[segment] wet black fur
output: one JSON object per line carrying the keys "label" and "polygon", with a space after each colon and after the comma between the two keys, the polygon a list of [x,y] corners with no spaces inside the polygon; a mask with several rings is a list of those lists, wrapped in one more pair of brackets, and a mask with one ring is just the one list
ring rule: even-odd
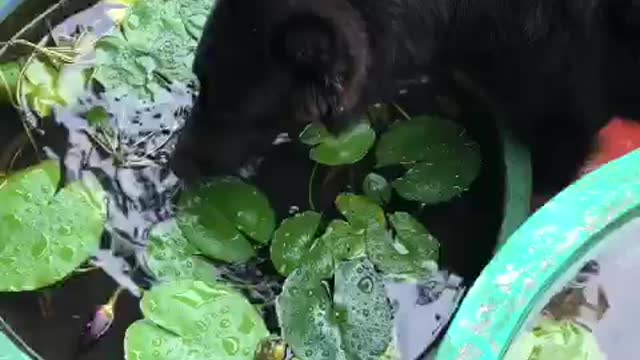
{"label": "wet black fur", "polygon": [[509,119],[508,125],[533,151],[536,189],[540,191],[556,191],[570,182],[592,148],[594,136],[610,117],[617,115],[640,119],[640,1],[633,0],[218,0],[216,8],[206,26],[193,67],[202,85],[194,114],[185,131],[177,153],[181,165],[192,159],[199,167],[227,171],[243,161],[249,150],[265,147],[278,132],[297,129],[311,121],[321,121],[333,129],[340,129],[372,103],[391,99],[396,94],[402,81],[423,75],[448,74],[457,68],[479,83],[499,104]]}

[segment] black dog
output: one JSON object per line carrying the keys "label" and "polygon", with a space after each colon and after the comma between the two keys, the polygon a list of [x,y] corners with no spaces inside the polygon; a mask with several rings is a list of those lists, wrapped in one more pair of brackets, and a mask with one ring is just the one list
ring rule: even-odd
{"label": "black dog", "polygon": [[187,124],[175,155],[179,166],[231,171],[244,161],[249,151],[268,146],[277,133],[297,130],[309,122],[320,121],[333,130],[340,130],[374,103],[391,99],[397,93],[399,81],[426,74],[448,74],[457,69],[467,74],[491,94],[505,111],[509,127],[532,150],[536,191],[556,191],[571,181],[591,150],[596,132],[614,115],[640,119],[640,0],[542,0],[520,1],[490,0],[219,0],[205,28],[196,56],[194,70],[202,84],[192,120]]}

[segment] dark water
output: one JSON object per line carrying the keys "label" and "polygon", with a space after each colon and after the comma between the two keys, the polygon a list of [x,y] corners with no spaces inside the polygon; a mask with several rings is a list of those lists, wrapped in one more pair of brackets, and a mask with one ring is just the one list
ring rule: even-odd
{"label": "dark water", "polygon": [[[66,180],[78,179],[90,173],[96,176],[108,192],[108,221],[101,248],[91,262],[100,269],[74,276],[62,283],[37,292],[0,295],[0,314],[31,347],[46,360],[89,359],[123,359],[123,335],[129,324],[140,317],[137,298],[138,286],[145,287],[149,284],[141,258],[149,232],[154,225],[173,216],[174,204],[180,194],[182,183],[168,167],[167,162],[180,129],[188,117],[197,86],[173,86],[170,102],[147,104],[128,98],[107,98],[97,90],[84,96],[80,105],[71,109],[58,108],[51,119],[42,119],[37,138],[38,156],[30,149],[17,113],[8,107],[1,110],[0,146],[0,171],[14,171],[35,162],[37,158],[54,157],[64,161]],[[459,119],[480,145],[484,163],[480,176],[464,195],[446,204],[422,208],[413,203],[397,201],[387,210],[417,211],[420,219],[442,244],[440,264],[444,271],[426,283],[414,285],[388,284],[392,299],[400,308],[396,325],[403,336],[399,344],[408,359],[419,355],[446,327],[446,322],[463,292],[491,257],[502,218],[503,166],[496,128],[485,107],[444,80],[433,79],[428,82],[407,87],[398,97],[397,102],[410,113],[441,113]],[[295,142],[284,142],[257,156],[256,166],[243,173],[247,181],[255,184],[266,194],[280,219],[309,208],[309,185],[313,164],[308,158],[308,148]],[[355,167],[319,168],[312,187],[317,210],[332,213],[335,196],[350,189],[358,190],[372,158],[368,158]],[[280,289],[282,278],[276,275],[265,253],[250,264],[218,266],[218,273],[235,283],[256,285],[248,297],[255,302],[273,299]],[[97,344],[84,353],[77,353],[78,341],[84,325],[98,305],[104,304],[118,286],[127,288],[117,303],[115,324]],[[110,113],[109,122],[118,133],[89,132],[83,116],[93,106],[102,106]],[[275,331],[273,309],[266,307],[264,316]],[[451,99],[467,104],[463,110],[451,106]],[[22,149],[21,155],[13,158],[17,149]],[[74,27],[67,24],[67,32]]]}

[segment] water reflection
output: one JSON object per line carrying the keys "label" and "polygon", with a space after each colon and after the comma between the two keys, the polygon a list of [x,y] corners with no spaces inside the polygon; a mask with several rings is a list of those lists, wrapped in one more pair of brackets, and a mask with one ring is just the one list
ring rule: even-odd
{"label": "water reflection", "polygon": [[558,359],[562,358],[599,359],[635,359],[638,349],[637,343],[640,332],[640,292],[634,288],[633,279],[640,277],[640,244],[638,240],[640,232],[640,219],[635,219],[612,233],[602,241],[602,245],[588,260],[575,277],[555,291],[540,313],[531,319],[529,328],[521,333],[510,349],[507,359],[511,360],[528,359]]}

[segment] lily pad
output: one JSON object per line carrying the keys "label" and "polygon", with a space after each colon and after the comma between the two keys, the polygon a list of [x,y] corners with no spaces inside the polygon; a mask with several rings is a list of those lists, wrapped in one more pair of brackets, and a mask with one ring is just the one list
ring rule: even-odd
{"label": "lily pad", "polygon": [[226,218],[230,220],[242,233],[255,240],[263,244],[269,243],[275,228],[275,214],[266,196],[253,186],[245,183],[238,179],[230,177],[224,177],[212,180],[201,186],[194,195],[214,204]]}
{"label": "lily pad", "polygon": [[343,194],[338,196],[335,202],[338,209],[356,231],[366,230],[372,225],[380,226],[382,227],[386,226],[386,220],[384,212],[382,208],[371,200],[364,196],[348,194]]}
{"label": "lily pad", "polygon": [[96,179],[88,178],[84,181],[73,182],[56,192],[60,179],[60,168],[56,161],[46,161],[38,165],[16,173],[9,177],[0,189],[0,259],[0,272],[4,278],[0,285],[0,291],[23,291],[32,290],[47,286],[63,279],[84,262],[98,247],[106,219],[106,205],[103,191]]}
{"label": "lily pad", "polygon": [[310,124],[300,136],[302,142],[314,146],[310,152],[310,158],[315,161],[322,164],[332,166],[351,164],[358,162],[367,154],[375,142],[376,136],[375,132],[368,123],[361,123],[354,126],[337,136],[330,135],[320,124]]}
{"label": "lily pad", "polygon": [[271,246],[271,259],[277,270],[282,275],[287,276],[302,264],[301,263],[308,254],[309,250],[315,241],[315,235],[321,220],[321,214],[312,211],[308,211],[284,220],[280,226],[275,232]]}
{"label": "lily pad", "polygon": [[378,204],[382,205],[389,202],[391,198],[391,187],[385,178],[375,173],[369,173],[365,178],[363,182],[363,191],[365,195]]}
{"label": "lily pad", "polygon": [[175,221],[168,221],[156,225],[151,232],[149,239],[149,244],[146,250],[146,264],[149,270],[156,280],[163,282],[171,281],[181,279],[189,279],[200,280],[209,283],[215,283],[216,279],[213,266],[199,256],[196,247],[190,244],[184,236]]}
{"label": "lily pad", "polygon": [[467,190],[479,173],[481,165],[481,159],[478,145],[473,141],[459,125],[447,119],[431,116],[420,116],[407,121],[398,123],[382,136],[376,150],[377,163],[379,167],[402,164],[410,169],[407,173],[392,184],[400,196],[406,199],[431,204],[447,201]]}
{"label": "lily pad", "polygon": [[267,198],[254,187],[232,178],[218,178],[197,186],[187,191],[182,195],[178,205],[179,209],[177,219],[184,236],[207,256],[229,262],[244,262],[255,255],[255,251],[246,236],[264,244],[268,243],[275,228],[275,215]]}
{"label": "lily pad", "polygon": [[125,344],[127,360],[159,359],[193,359],[252,360],[256,349],[261,340],[267,337],[269,333],[258,311],[241,295],[232,289],[222,284],[207,284],[201,281],[181,280],[156,286],[149,292],[145,294],[141,302],[141,307],[146,320],[141,320],[131,325],[127,331]]}
{"label": "lily pad", "polygon": [[289,276],[285,282],[282,294],[277,298],[277,310],[280,323],[285,339],[297,356],[306,360],[335,359],[345,360],[353,358],[364,359],[378,359],[386,350],[391,339],[392,323],[391,309],[384,292],[384,286],[381,276],[375,272],[372,264],[366,258],[340,264],[336,273],[336,292],[332,303],[328,285],[312,277],[302,269],[298,269]]}
{"label": "lily pad", "polygon": [[363,258],[342,263],[337,269],[335,279],[334,306],[339,319],[339,325],[343,338],[346,351],[352,359],[377,360],[386,352],[392,338],[393,320],[392,309],[387,299],[383,279],[381,275],[375,271],[374,266],[369,260]]}
{"label": "lily pad", "polygon": [[437,269],[439,243],[424,227],[420,222],[407,213],[398,212],[388,216],[396,234],[395,239],[389,230],[378,227],[371,227],[367,232],[366,242],[368,256],[379,269],[387,274],[413,276],[419,278],[423,278]]}
{"label": "lily pad", "polygon": [[333,258],[336,262],[353,259],[365,255],[365,241],[364,232],[356,230],[347,222],[340,220],[333,220],[327,227],[325,232],[322,236],[320,240],[327,249],[330,249]]}
{"label": "lily pad", "polygon": [[394,188],[400,196],[408,200],[416,201],[428,204],[435,204],[445,202],[467,191],[469,187],[479,173],[479,162],[472,161],[468,163],[464,163],[452,158],[444,159],[437,164],[431,163],[419,163],[408,170],[406,174],[392,182]]}

